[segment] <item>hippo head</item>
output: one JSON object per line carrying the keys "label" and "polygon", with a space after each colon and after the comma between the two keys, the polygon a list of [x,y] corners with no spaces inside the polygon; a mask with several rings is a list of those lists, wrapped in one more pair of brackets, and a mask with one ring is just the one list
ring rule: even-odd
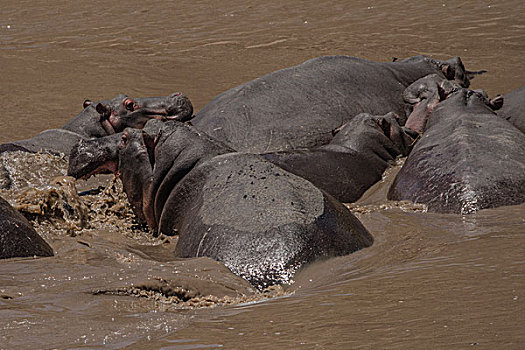
{"label": "hippo head", "polygon": [[469,113],[482,114],[495,114],[494,111],[502,107],[504,101],[503,96],[499,95],[492,99],[489,98],[485,91],[481,90],[472,90],[463,88],[450,92],[445,99],[432,111],[434,111],[428,120],[427,129],[440,122],[443,117],[452,113],[461,112],[465,111],[465,106]]}
{"label": "hippo head", "polygon": [[117,134],[100,138],[88,140],[82,140],[72,148],[69,158],[68,175],[73,177],[86,179],[96,174],[103,173],[116,173],[118,161],[118,145],[121,135]]}
{"label": "hippo head", "polygon": [[451,59],[444,61],[434,59],[430,59],[431,61],[438,69],[448,80],[452,80],[459,84],[462,87],[468,88],[470,85],[470,81],[477,75],[481,74],[486,73],[486,70],[474,71],[470,71],[466,70],[459,56],[451,58]]}
{"label": "hippo head", "polygon": [[398,121],[399,117],[395,114],[391,112],[383,116],[375,116],[365,113],[359,114],[349,122],[334,131],[335,135],[330,145],[337,145],[352,149],[359,152],[372,153],[387,161],[395,159],[399,155],[408,155],[414,142],[415,135],[411,131],[401,127]]}
{"label": "hippo head", "polygon": [[466,95],[467,97],[468,95],[468,100],[471,101],[471,98],[474,97],[479,99],[487,106],[493,111],[495,111],[499,109],[503,106],[504,101],[504,97],[502,95],[498,95],[496,96],[492,99],[489,98],[487,93],[484,90],[480,89],[476,89],[474,90],[467,90]]}
{"label": "hippo head", "polygon": [[[427,123],[431,114],[436,108],[440,102],[452,96],[463,96],[465,102],[472,98],[480,99],[481,103],[489,107],[493,110],[501,108],[503,104],[503,96],[499,95],[490,100],[484,90],[470,90],[463,88],[457,82],[445,79],[436,74],[432,74],[418,80],[405,89],[403,93],[403,97],[406,104],[406,108],[407,120],[404,126],[420,134],[427,128]],[[460,95],[456,93],[463,91]]]}
{"label": "hippo head", "polygon": [[96,104],[96,110],[100,116],[100,122],[109,135],[122,131],[127,127],[140,129],[143,128],[147,121],[153,118],[164,121],[170,120],[187,121],[191,119],[193,115],[193,107],[190,100],[180,92],[176,92],[166,97],[159,97],[139,98],[135,99],[128,97],[124,98],[121,103],[115,106],[102,103]]}
{"label": "hippo head", "polygon": [[424,132],[426,124],[430,114],[435,108],[439,102],[446,98],[449,94],[462,88],[460,84],[455,81],[444,78],[437,74],[431,74],[419,79],[406,88],[403,93],[403,98],[405,102],[405,111],[408,118],[404,126],[420,134]]}

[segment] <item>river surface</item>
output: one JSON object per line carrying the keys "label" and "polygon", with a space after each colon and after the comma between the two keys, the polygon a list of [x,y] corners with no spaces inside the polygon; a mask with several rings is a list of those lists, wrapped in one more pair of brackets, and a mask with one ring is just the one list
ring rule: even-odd
{"label": "river surface", "polygon": [[[219,264],[207,259],[173,261],[170,252],[177,240],[151,237],[134,221],[116,184],[109,178],[101,179],[107,190],[97,198],[83,197],[79,212],[88,215],[88,229],[79,217],[71,217],[65,222],[35,217],[36,228],[55,250],[56,257],[41,259],[15,259],[0,261],[0,349],[68,348],[209,349],[382,349],[525,349],[525,205],[486,210],[468,216],[431,214],[412,204],[387,202],[384,195],[399,165],[395,166],[351,209],[376,238],[373,246],[353,254],[312,264],[296,274],[293,284],[258,294]],[[122,92],[134,97],[167,95],[178,90],[190,97],[197,111],[220,92],[272,71],[297,64],[316,56],[342,54],[382,61],[422,54],[438,58],[461,56],[467,69],[489,71],[474,79],[472,88],[483,88],[492,96],[525,85],[525,2],[521,0],[479,1],[288,1],[151,1],[2,0],[0,15],[1,106],[0,143],[31,137],[45,129],[60,127],[81,110],[84,99],[109,99]],[[51,180],[64,173],[65,161],[59,158],[17,155],[0,160],[18,170],[19,181],[13,190],[1,192],[15,205],[44,194],[27,193],[28,188],[48,184],[47,190],[67,197],[68,179]],[[98,187],[97,180],[76,184],[78,190]]]}

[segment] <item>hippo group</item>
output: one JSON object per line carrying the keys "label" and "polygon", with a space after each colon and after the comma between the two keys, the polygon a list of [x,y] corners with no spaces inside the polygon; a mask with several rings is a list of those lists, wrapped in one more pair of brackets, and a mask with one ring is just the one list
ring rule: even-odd
{"label": "hippo group", "polygon": [[[96,155],[98,164],[114,163],[134,212],[149,224],[151,229],[163,234],[179,236],[175,256],[183,258],[205,256],[221,261],[233,272],[246,279],[259,289],[278,283],[288,282],[299,267],[318,258],[348,254],[372,244],[373,238],[357,219],[338,201],[306,180],[280,168],[259,155],[234,151],[188,125],[179,122],[149,123],[143,130],[126,128],[120,138],[110,137],[83,142],[73,149],[68,174],[79,178],[95,171],[84,166],[92,162],[85,155]],[[104,152],[91,152],[103,148]]]}
{"label": "hippo group", "polygon": [[220,94],[194,115],[190,100],[180,92],[168,96],[132,99],[124,94],[95,104],[86,99],[83,111],[60,129],[48,130],[31,139],[0,145],[0,152],[15,150],[60,152],[69,155],[68,175],[84,179],[98,173],[113,173],[120,178],[134,213],[156,235],[179,236],[173,257],[186,258],[206,256],[222,262],[233,272],[261,290],[274,284],[290,283],[295,272],[303,266],[316,260],[349,254],[373,244],[373,237],[342,203],[355,202],[368,189],[382,178],[384,171],[399,157],[408,157],[387,194],[390,200],[407,200],[426,205],[429,211],[467,215],[480,209],[525,203],[525,130],[524,88],[490,100],[482,90],[469,90],[470,80],[485,71],[467,71],[459,57],[442,61],[422,55],[391,62],[376,62],[348,56],[327,56],[312,59],[298,65],[271,73]]}

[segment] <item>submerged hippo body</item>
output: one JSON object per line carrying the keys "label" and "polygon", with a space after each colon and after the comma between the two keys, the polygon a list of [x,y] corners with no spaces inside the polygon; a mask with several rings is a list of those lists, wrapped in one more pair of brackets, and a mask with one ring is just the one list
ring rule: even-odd
{"label": "submerged hippo body", "polygon": [[41,151],[56,154],[63,154],[67,155],[75,144],[84,139],[82,135],[63,129],[49,129],[43,131],[32,138],[13,142],[9,144],[23,147],[19,150],[24,150],[33,153]]}
{"label": "submerged hippo body", "polygon": [[40,256],[44,257],[53,256],[53,249],[41,238],[28,221],[5,200],[0,197],[0,259],[4,259],[18,257],[27,257]]}
{"label": "submerged hippo body", "polygon": [[425,132],[413,149],[388,192],[388,198],[394,200],[407,200],[428,205],[429,211],[467,214],[481,209],[513,204],[525,203],[525,135],[505,120],[497,117],[490,107],[492,105],[482,93],[462,89],[453,93],[445,100],[439,103],[430,115]]}
{"label": "submerged hippo body", "polygon": [[229,90],[219,95],[198,112],[192,122],[196,127],[238,151],[260,153],[316,147],[328,143],[331,139],[331,131],[347,122],[360,113],[369,113],[375,115],[382,115],[392,111],[404,118],[403,90],[413,82],[420,78],[433,73],[455,80],[463,86],[468,86],[470,72],[466,72],[459,58],[455,58],[448,61],[441,61],[422,56],[413,57],[402,61],[378,63],[363,59],[345,56],[328,56],[311,59],[299,65],[274,72]]}
{"label": "submerged hippo body", "polygon": [[501,117],[507,120],[520,130],[525,133],[525,86],[512,91],[504,95],[504,103],[501,109],[496,113]]}
{"label": "submerged hippo body", "polygon": [[[243,277],[259,288],[288,281],[299,267],[318,258],[348,254],[372,244],[373,238],[355,217],[340,203],[314,186],[308,181],[283,170],[258,155],[237,153],[187,125],[171,121],[162,126],[156,135],[150,136],[147,132],[148,126],[142,131],[127,129],[123,134],[118,153],[118,166],[125,190],[135,212],[147,221],[149,225],[165,235],[180,234],[175,254],[180,257],[206,256],[221,261],[236,274]],[[78,177],[85,176],[86,167],[75,167],[76,159],[82,151],[71,156],[69,174]],[[93,140],[87,153],[91,153],[95,143],[102,140]]]}
{"label": "submerged hippo body", "polygon": [[376,182],[380,180],[389,163],[399,155],[407,155],[414,139],[399,126],[399,123],[392,112],[384,116],[374,116],[367,114],[359,115],[341,128],[329,144],[309,149],[268,153],[262,155],[268,160],[286,170],[310,181],[319,188],[326,191],[340,201],[345,202],[353,202],[360,198],[365,191]]}

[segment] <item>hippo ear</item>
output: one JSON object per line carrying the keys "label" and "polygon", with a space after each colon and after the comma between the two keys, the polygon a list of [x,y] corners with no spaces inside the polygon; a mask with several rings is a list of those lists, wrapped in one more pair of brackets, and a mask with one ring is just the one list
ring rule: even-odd
{"label": "hippo ear", "polygon": [[93,102],[91,100],[87,99],[85,99],[83,103],[83,108],[87,108],[89,106],[93,104]]}
{"label": "hippo ear", "polygon": [[143,141],[145,145],[148,149],[153,149],[155,146],[155,139],[149,134],[143,130],[142,129],[142,133]]}
{"label": "hippo ear", "polygon": [[490,100],[489,102],[489,106],[494,110],[498,110],[503,106],[504,102],[504,97],[501,95],[497,95],[497,96]]}
{"label": "hippo ear", "polygon": [[344,127],[347,124],[344,124],[332,130],[332,136],[334,136],[340,132]]}
{"label": "hippo ear", "polygon": [[168,97],[172,98],[177,97],[182,95],[182,93],[180,92],[177,92],[173,93]]}
{"label": "hippo ear", "polygon": [[442,101],[446,99],[447,95],[447,94],[445,90],[441,85],[442,84],[436,84],[437,86],[438,93],[439,97],[439,101]]}
{"label": "hippo ear", "polygon": [[389,138],[391,137],[391,125],[390,121],[386,118],[382,117],[378,117],[380,118],[376,119],[376,122],[386,136]]}
{"label": "hippo ear", "polygon": [[105,105],[101,103],[98,103],[96,106],[96,111],[100,114],[104,116],[110,114],[110,109]]}
{"label": "hippo ear", "polygon": [[444,63],[440,65],[441,72],[442,72],[446,79],[451,80],[455,79],[455,72],[451,65],[447,63]]}
{"label": "hippo ear", "polygon": [[142,135],[144,144],[146,147],[148,154],[151,166],[154,167],[155,161],[155,148],[157,140],[157,139],[153,137],[149,134],[143,130],[142,131]]}

